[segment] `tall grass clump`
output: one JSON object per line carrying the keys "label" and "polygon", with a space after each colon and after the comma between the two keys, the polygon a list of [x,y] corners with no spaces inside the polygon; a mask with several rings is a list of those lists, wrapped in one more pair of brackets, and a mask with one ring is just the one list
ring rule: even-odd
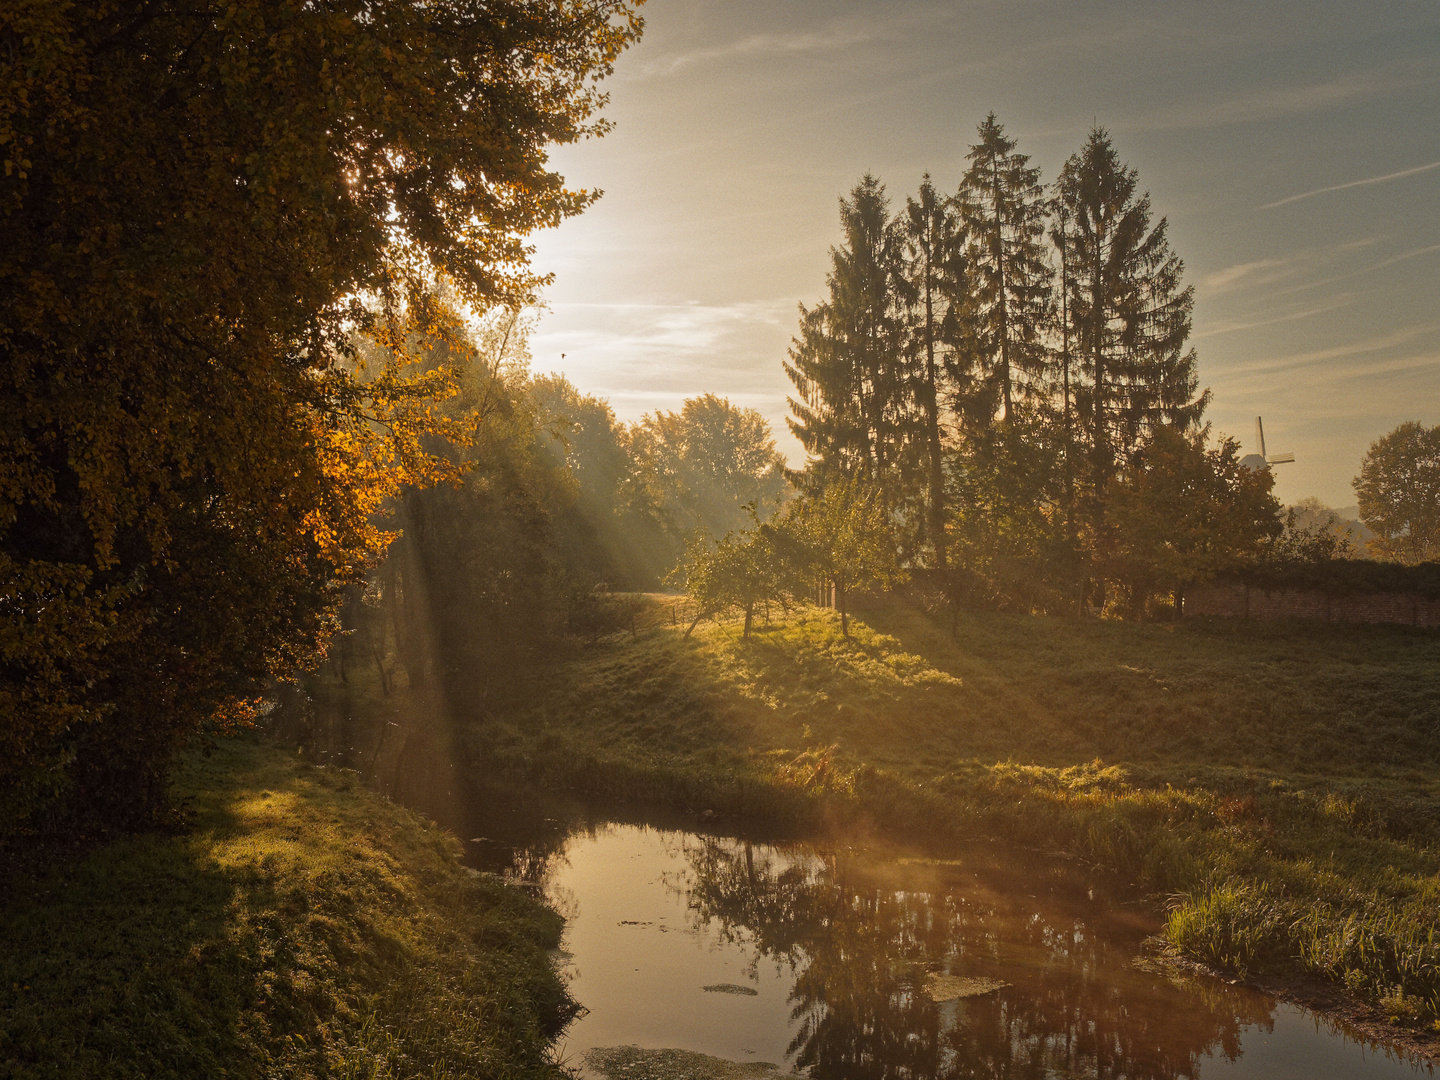
{"label": "tall grass clump", "polygon": [[1278,897],[1266,883],[1228,880],[1204,886],[1169,912],[1166,923],[1166,939],[1181,952],[1223,970],[1234,971],[1243,975],[1272,969],[1291,957],[1298,914],[1293,904]]}

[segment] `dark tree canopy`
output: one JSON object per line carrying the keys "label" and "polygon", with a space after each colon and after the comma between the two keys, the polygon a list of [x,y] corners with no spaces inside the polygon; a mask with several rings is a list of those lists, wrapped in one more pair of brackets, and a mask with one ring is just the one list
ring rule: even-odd
{"label": "dark tree canopy", "polygon": [[1056,188],[1068,227],[1062,232],[1066,270],[1068,334],[1079,354],[1079,377],[1074,385],[1081,424],[1091,451],[1093,482],[1099,489],[1159,425],[1195,428],[1209,403],[1209,391],[1199,392],[1195,350],[1188,348],[1194,287],[1182,287],[1183,263],[1170,249],[1164,217],[1152,227],[1149,194],[1138,194],[1138,173],[1122,164],[1106,131],[1097,128],[1063,169]]}
{"label": "dark tree canopy", "polygon": [[[176,738],[315,649],[336,582],[351,578],[383,544],[372,514],[396,483],[429,475],[421,435],[436,422],[429,403],[455,388],[445,369],[407,378],[416,343],[453,340],[461,323],[428,294],[437,280],[475,307],[517,303],[534,287],[524,236],[584,208],[594,193],[571,191],[546,166],[546,147],[603,131],[595,83],[641,28],[629,2],[349,0],[97,0],[14,0],[0,17],[0,521],[0,833],[69,784],[80,803],[142,805],[158,783],[156,764]],[[371,337],[385,362],[357,377],[356,335]]]}
{"label": "dark tree canopy", "polygon": [[946,563],[945,521],[946,517],[944,450],[945,432],[942,409],[947,397],[965,395],[947,374],[955,372],[960,323],[968,308],[967,279],[963,225],[950,200],[939,196],[928,174],[923,178],[917,198],[907,198],[905,211],[898,221],[902,250],[904,288],[909,310],[910,377],[919,414],[918,468],[925,478],[925,537],[934,565],[943,571]]}
{"label": "dark tree canopy", "polygon": [[1196,353],[1189,343],[1194,292],[1134,169],[1123,164],[1108,133],[1097,127],[1063,168],[1048,197],[1040,172],[992,113],[979,125],[954,197],[940,197],[928,173],[902,211],[891,218],[883,185],[868,173],[841,202],[842,242],[832,250],[824,300],[801,310],[800,327],[784,369],[796,388],[790,424],[808,454],[801,486],[807,493],[827,490],[838,479],[866,479],[884,506],[899,561],[951,602],[967,597],[1027,610],[1106,609],[1144,616],[1152,602],[1228,565],[1266,557],[1281,527],[1275,502],[1237,471],[1230,442],[1212,444],[1202,420],[1211,395],[1199,387]]}

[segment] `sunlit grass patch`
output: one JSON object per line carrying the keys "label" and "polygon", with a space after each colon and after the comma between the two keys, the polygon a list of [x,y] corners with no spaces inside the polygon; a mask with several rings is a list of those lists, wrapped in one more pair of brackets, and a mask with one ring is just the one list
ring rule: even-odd
{"label": "sunlit grass patch", "polygon": [[457,861],[458,842],[355,784],[353,773],[313,767],[255,744],[232,742],[182,768],[176,796],[190,801],[193,826],[183,835],[129,837],[36,880],[14,883],[0,919],[0,1064],[6,1077],[79,1077],[560,1076],[548,1059],[549,1041],[572,1008],[546,954],[559,941],[560,918],[515,889],[465,870]]}

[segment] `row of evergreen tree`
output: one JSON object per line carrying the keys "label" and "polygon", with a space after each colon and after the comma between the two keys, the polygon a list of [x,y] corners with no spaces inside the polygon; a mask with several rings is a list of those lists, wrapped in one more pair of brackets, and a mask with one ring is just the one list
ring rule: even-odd
{"label": "row of evergreen tree", "polygon": [[832,250],[826,300],[801,310],[800,327],[784,369],[796,387],[790,424],[809,456],[807,483],[821,486],[835,475],[866,477],[884,492],[904,536],[909,562],[994,588],[1003,577],[1045,578],[1054,594],[1103,603],[1104,564],[1122,541],[1111,518],[1116,488],[1160,430],[1187,443],[1192,455],[1206,453],[1201,424],[1210,394],[1199,390],[1195,351],[1188,346],[1194,290],[1183,283],[1183,263],[1169,245],[1165,218],[1153,222],[1150,200],[1104,130],[1097,127],[1049,186],[991,113],[980,125],[957,190],[946,196],[925,176],[918,192],[893,214],[882,183],[867,174],[840,204],[843,242]]}

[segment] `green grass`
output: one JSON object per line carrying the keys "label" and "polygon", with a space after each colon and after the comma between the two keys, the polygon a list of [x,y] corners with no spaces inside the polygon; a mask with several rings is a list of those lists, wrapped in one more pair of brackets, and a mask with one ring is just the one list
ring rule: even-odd
{"label": "green grass", "polygon": [[1440,1011],[1440,638],[1404,628],[1214,622],[1144,625],[988,614],[965,616],[953,641],[947,624],[896,602],[870,604],[846,640],[832,611],[803,610],[743,640],[736,624],[709,625],[687,640],[664,627],[574,654],[545,673],[528,705],[469,726],[471,753],[486,771],[609,796],[640,797],[725,813],[886,832],[941,844],[987,834],[1068,853],[1114,869],[1171,904],[1167,936],[1177,950],[1228,969],[1251,972],[1304,970],[1336,980],[1403,1020],[1432,1024]]}
{"label": "green grass", "polygon": [[353,772],[316,768],[251,741],[230,740],[209,756],[185,760],[174,793],[189,806],[190,826],[174,835],[144,835],[118,840],[61,869],[9,884],[0,907],[0,1074],[12,1078],[415,1077],[539,1078],[565,1075],[549,1061],[550,1042],[573,1008],[548,958],[561,933],[560,917],[514,888],[462,868],[455,839],[356,784]]}

